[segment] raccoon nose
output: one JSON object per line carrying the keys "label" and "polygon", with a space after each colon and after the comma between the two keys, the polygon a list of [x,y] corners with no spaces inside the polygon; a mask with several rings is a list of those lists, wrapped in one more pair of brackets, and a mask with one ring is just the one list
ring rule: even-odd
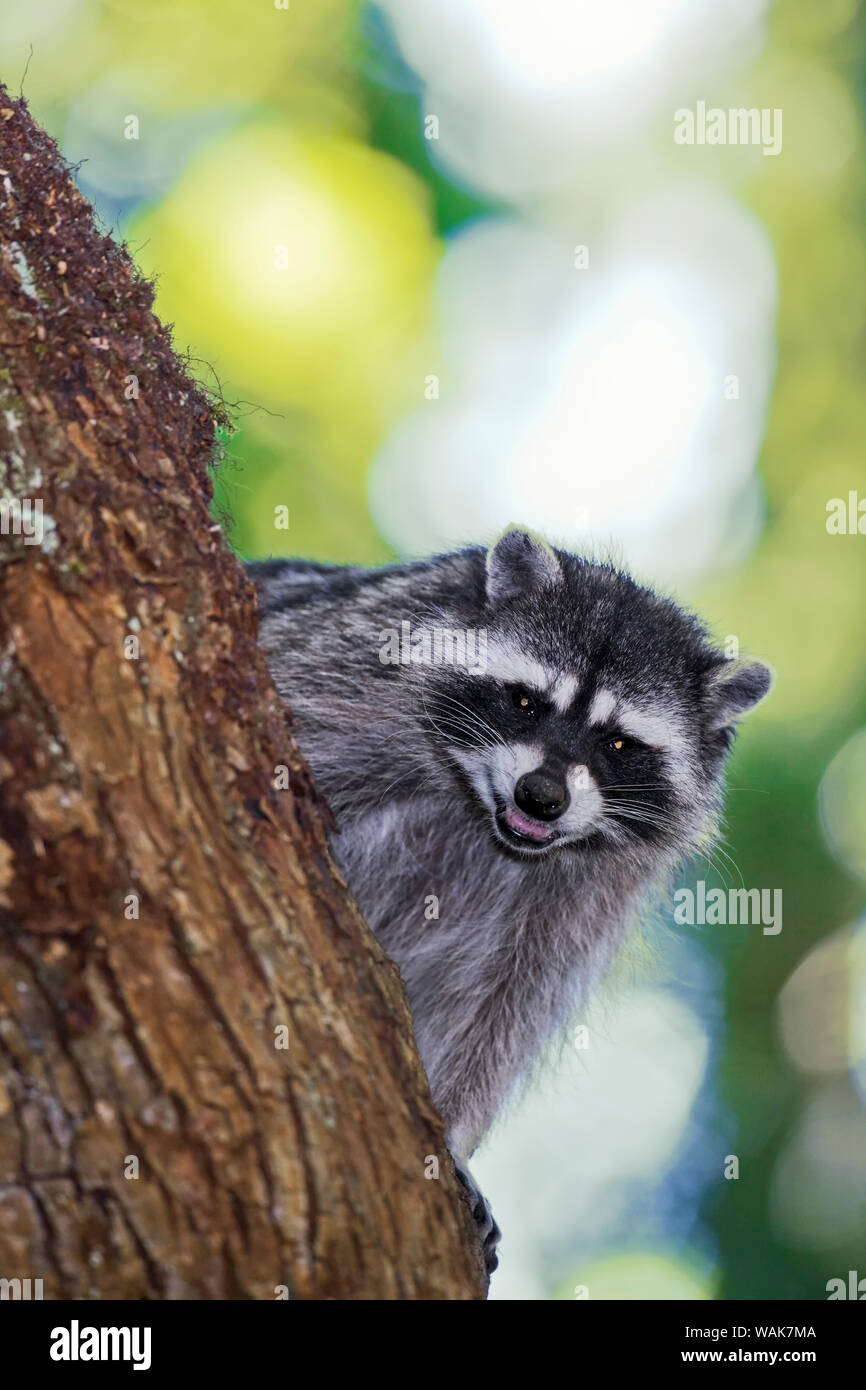
{"label": "raccoon nose", "polygon": [[569,795],[566,787],[554,777],[543,771],[535,771],[523,775],[518,781],[515,788],[515,802],[519,809],[536,818],[547,821],[554,820],[564,812],[569,803]]}

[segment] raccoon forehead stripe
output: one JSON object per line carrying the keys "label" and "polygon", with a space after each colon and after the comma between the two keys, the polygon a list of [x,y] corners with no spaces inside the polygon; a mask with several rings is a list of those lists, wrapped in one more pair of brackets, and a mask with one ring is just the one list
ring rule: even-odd
{"label": "raccoon forehead stripe", "polygon": [[508,684],[523,685],[546,694],[554,683],[555,677],[553,673],[514,644],[489,638],[486,661],[486,675]]}
{"label": "raccoon forehead stripe", "polygon": [[574,701],[580,685],[578,677],[571,675],[561,675],[553,684],[551,692],[552,702],[560,712],[565,713]]}
{"label": "raccoon forehead stripe", "polygon": [[593,725],[602,725],[608,722],[616,707],[617,702],[616,697],[610,690],[600,688],[594,696],[588,715],[588,722]]}
{"label": "raccoon forehead stripe", "polygon": [[684,737],[675,716],[670,711],[655,711],[622,702],[617,704],[615,715],[617,726],[625,734],[661,751],[678,752],[684,746]]}
{"label": "raccoon forehead stripe", "polygon": [[602,725],[613,723],[625,734],[661,751],[678,751],[683,745],[683,735],[674,712],[661,709],[654,710],[619,700],[612,691],[601,687],[596,693],[589,711],[588,722],[592,725]]}

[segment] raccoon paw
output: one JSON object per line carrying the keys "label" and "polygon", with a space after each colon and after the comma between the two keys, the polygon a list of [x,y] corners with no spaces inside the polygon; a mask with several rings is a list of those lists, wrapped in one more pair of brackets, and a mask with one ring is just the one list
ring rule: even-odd
{"label": "raccoon paw", "polygon": [[481,1242],[486,1272],[489,1276],[498,1266],[497,1247],[501,1239],[501,1232],[493,1216],[489,1204],[474,1182],[467,1170],[455,1164],[455,1171],[458,1179],[466,1191],[470,1209]]}

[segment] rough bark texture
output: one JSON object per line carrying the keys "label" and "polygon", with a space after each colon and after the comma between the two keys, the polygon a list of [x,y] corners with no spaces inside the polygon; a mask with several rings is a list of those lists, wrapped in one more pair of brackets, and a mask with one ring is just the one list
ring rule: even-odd
{"label": "rough bark texture", "polygon": [[[328,857],[324,809],[292,740],[289,716],[272,690],[256,640],[255,596],[209,513],[215,413],[180,364],[127,255],[98,231],[54,144],[0,87],[0,496],[43,500],[44,541],[0,537],[0,1278],[43,1278],[45,1298],[274,1298],[280,1284],[299,1298],[478,1298],[485,1289],[480,1259],[418,1058],[400,977],[369,933]],[[425,1158],[439,1158],[439,1180],[425,1178]],[[289,789],[273,785],[278,766],[288,767]]]}

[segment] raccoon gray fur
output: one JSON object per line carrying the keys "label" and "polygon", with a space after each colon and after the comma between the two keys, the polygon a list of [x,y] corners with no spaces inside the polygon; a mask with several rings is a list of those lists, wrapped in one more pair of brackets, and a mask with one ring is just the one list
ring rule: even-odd
{"label": "raccoon gray fur", "polygon": [[487,552],[482,547],[376,570],[272,560],[248,567],[259,586],[261,637],[274,682],[294,713],[299,744],[337,819],[332,851],[371,928],[400,969],[408,992],[419,1050],[493,1268],[498,1230],[465,1167],[477,1144],[553,1035],[564,1028],[646,901],[686,856],[712,838],[720,812],[724,766],[738,720],[770,690],[771,672],[763,663],[727,660],[697,619],[615,569],[552,548],[530,533],[513,527]]}

